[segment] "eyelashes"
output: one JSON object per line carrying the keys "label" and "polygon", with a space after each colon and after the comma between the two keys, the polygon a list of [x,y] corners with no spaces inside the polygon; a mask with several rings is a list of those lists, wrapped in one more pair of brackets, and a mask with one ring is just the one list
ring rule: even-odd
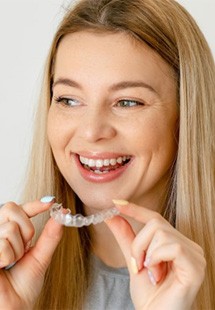
{"label": "eyelashes", "polygon": [[116,104],[115,106],[125,108],[131,108],[137,106],[141,106],[145,105],[144,103],[136,100],[128,99],[122,99],[124,100],[119,100]]}
{"label": "eyelashes", "polygon": [[59,97],[54,97],[54,99],[55,103],[59,103],[67,107],[73,107],[80,106],[81,104],[78,100],[73,98]]}
{"label": "eyelashes", "polygon": [[[112,106],[121,108],[125,109],[126,108],[134,108],[138,106],[145,106],[145,103],[142,101],[140,101],[132,99],[120,99]],[[61,104],[66,107],[76,107],[85,105],[78,100],[74,98],[69,98],[60,96],[58,97],[54,97],[54,99],[55,103],[60,104]]]}

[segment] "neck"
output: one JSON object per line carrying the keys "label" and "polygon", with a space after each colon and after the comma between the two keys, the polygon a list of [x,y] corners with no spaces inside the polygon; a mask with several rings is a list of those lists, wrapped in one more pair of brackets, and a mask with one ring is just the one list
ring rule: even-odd
{"label": "neck", "polygon": [[93,254],[94,254],[102,260],[106,265],[117,268],[121,267],[125,267],[126,265],[123,255],[114,236],[105,223],[100,223],[102,224],[95,225],[93,228],[94,232],[93,239]]}

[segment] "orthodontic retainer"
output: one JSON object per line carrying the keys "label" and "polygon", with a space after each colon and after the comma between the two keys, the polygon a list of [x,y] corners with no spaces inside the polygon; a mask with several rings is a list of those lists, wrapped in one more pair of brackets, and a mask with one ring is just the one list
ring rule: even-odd
{"label": "orthodontic retainer", "polygon": [[117,215],[120,213],[116,208],[112,208],[98,213],[87,216],[86,217],[81,214],[72,215],[70,209],[64,209],[62,205],[63,204],[54,203],[50,209],[50,216],[58,223],[68,227],[79,227],[88,226],[92,224],[96,225],[96,224],[100,223]]}

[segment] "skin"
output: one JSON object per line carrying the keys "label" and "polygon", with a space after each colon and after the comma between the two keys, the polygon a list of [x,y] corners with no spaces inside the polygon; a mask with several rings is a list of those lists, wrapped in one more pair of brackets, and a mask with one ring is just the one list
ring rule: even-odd
{"label": "skin", "polygon": [[[175,134],[178,115],[176,100],[176,87],[172,71],[164,61],[144,44],[139,44],[122,34],[112,34],[102,35],[82,32],[66,36],[62,41],[57,52],[54,73],[53,97],[48,120],[48,134],[50,143],[59,168],[69,184],[87,207],[87,211],[94,213],[100,209],[112,207],[112,198],[122,198],[158,210],[165,191],[170,168],[175,157],[177,148]],[[96,184],[85,180],[81,176],[74,159],[73,153],[81,154],[89,151],[91,156],[101,153],[111,152],[133,156],[132,164],[120,177],[110,182]],[[140,82],[147,84],[155,90],[153,91],[145,87],[113,87],[125,81]],[[137,100],[142,104],[126,108],[119,105],[119,100],[123,99]],[[67,106],[62,102],[56,104],[56,98],[76,99],[76,107]],[[70,86],[58,81],[63,78],[73,80],[78,85]]]}
{"label": "skin", "polygon": [[[58,167],[71,187],[85,204],[86,213],[95,213],[99,210],[113,207],[112,198],[125,199],[154,210],[160,211],[165,194],[169,176],[169,171],[176,155],[177,148],[176,131],[178,119],[177,94],[174,72],[161,58],[144,44],[140,44],[124,34],[98,34],[86,32],[79,32],[65,37],[60,44],[55,61],[52,103],[48,114],[48,136]],[[86,181],[81,175],[75,161],[74,153],[82,154],[89,151],[91,156],[108,152],[133,155],[132,163],[122,175],[111,182],[97,183]],[[95,229],[94,251],[105,263],[117,267],[125,266],[124,258],[114,238],[105,225],[97,225]],[[146,83],[150,87],[114,87],[126,81]],[[118,103],[123,99],[138,100],[140,104],[125,108]],[[143,227],[142,223],[128,219],[136,233]],[[68,107],[68,101],[56,102],[59,97],[67,99],[73,99]],[[67,79],[74,81],[72,86],[61,81]],[[114,252],[117,254],[110,258],[108,253]],[[76,107],[71,106],[76,99]]]}
{"label": "skin", "polygon": [[[43,203],[39,201],[35,201],[19,206],[12,202],[5,204],[0,210],[0,285],[0,309],[33,309],[33,306],[41,290],[43,283],[45,273],[51,260],[53,254],[62,236],[63,231],[62,227],[51,218],[47,222],[37,242],[34,247],[30,248],[29,245],[34,234],[34,228],[30,219],[38,214],[46,211],[51,207],[52,203]],[[7,270],[3,269],[14,261],[18,261],[11,269]]]}
{"label": "skin", "polygon": [[[113,206],[113,199],[118,199],[114,204],[121,214],[95,227],[94,253],[110,266],[127,266],[130,274],[130,287],[132,300],[136,309],[146,310],[170,309],[179,310],[190,309],[204,278],[205,261],[202,249],[175,229],[160,215],[167,188],[169,173],[177,152],[177,141],[176,136],[178,117],[174,74],[168,65],[145,45],[134,41],[124,34],[105,34],[99,35],[91,32],[83,32],[65,36],[59,46],[55,63],[54,74],[53,97],[48,117],[48,136],[55,158],[60,170],[73,190],[77,193],[83,202],[87,213],[94,213],[102,209]],[[62,227],[50,218],[35,245],[29,249],[29,244],[34,234],[34,229],[30,218],[49,209],[53,202],[47,203],[36,201],[19,206],[11,202],[3,206],[0,211],[0,309],[31,309],[42,287],[45,272],[62,235]],[[114,154],[132,155],[132,162],[120,176],[108,182],[90,182],[82,177],[73,154],[80,153],[96,156],[109,153]],[[141,86],[119,87],[120,82],[129,81],[141,81],[149,86]],[[122,99],[141,102],[130,107],[121,106]],[[57,102],[56,98],[64,96],[76,106],[64,106],[69,101]],[[72,86],[58,81],[63,78],[75,81]],[[16,265],[9,270],[2,269],[17,260]]]}

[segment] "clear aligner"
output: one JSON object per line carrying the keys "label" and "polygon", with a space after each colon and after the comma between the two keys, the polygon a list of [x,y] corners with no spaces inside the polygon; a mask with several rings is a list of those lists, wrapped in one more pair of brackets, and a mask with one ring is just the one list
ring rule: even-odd
{"label": "clear aligner", "polygon": [[79,227],[88,226],[92,224],[94,224],[95,225],[113,217],[119,214],[119,211],[115,208],[109,209],[92,215],[86,216],[86,217],[80,214],[72,215],[70,209],[64,209],[62,205],[63,204],[54,203],[51,208],[50,211],[50,215],[54,220],[63,225],[70,227]]}

